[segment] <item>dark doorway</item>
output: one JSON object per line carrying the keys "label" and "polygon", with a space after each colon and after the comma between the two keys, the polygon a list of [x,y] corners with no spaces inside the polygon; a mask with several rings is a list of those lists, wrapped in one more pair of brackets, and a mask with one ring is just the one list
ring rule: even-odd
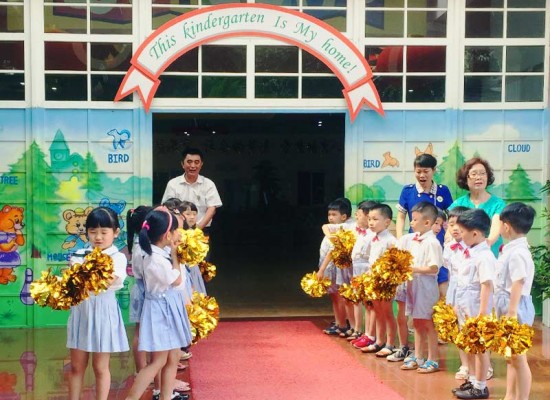
{"label": "dark doorway", "polygon": [[217,277],[206,286],[209,294],[216,296],[221,308],[223,317],[327,314],[330,310],[328,299],[310,299],[300,289],[300,277],[318,267],[319,245],[322,237],[320,227],[326,220],[326,205],[332,200],[343,195],[344,181],[344,148],[345,114],[184,114],[160,113],[153,116],[153,199],[157,203],[161,200],[167,181],[183,173],[180,165],[182,149],[187,146],[199,147],[205,154],[204,165],[201,174],[215,181],[223,203],[215,217],[212,227],[211,260],[218,268]]}

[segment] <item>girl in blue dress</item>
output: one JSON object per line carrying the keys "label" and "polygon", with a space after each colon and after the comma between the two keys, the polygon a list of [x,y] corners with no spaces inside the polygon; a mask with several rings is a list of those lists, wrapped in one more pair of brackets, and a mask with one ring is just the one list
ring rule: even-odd
{"label": "girl in blue dress", "polygon": [[86,231],[89,242],[89,247],[78,251],[71,257],[70,264],[83,263],[85,255],[97,247],[112,258],[114,266],[113,278],[108,289],[98,295],[91,293],[89,298],[76,306],[71,307],[67,330],[67,346],[70,350],[71,370],[69,381],[69,400],[79,400],[82,391],[83,381],[89,358],[92,353],[92,362],[96,383],[96,399],[108,399],[111,380],[109,365],[110,353],[129,351],[129,345],[120,309],[114,292],[123,287],[123,282],[126,277],[126,270],[127,258],[112,244],[120,232],[119,220],[117,214],[109,208],[99,207],[91,211],[86,220]]}
{"label": "girl in blue dress", "polygon": [[144,253],[143,268],[143,279],[145,291],[145,298],[141,314],[138,350],[151,352],[151,362],[140,370],[132,387],[127,395],[127,399],[139,399],[157,373],[161,371],[161,388],[160,399],[185,398],[172,394],[177,371],[177,365],[179,360],[180,348],[188,346],[192,339],[182,292],[174,289],[181,283],[182,278],[176,252],[178,239],[177,232],[178,222],[175,216],[165,207],[158,207],[147,215],[139,235],[139,244]]}
{"label": "girl in blue dress", "polygon": [[138,235],[146,216],[153,208],[151,207],[142,205],[128,211],[126,220],[127,234],[127,242],[128,250],[131,256],[132,271],[135,281],[130,293],[130,305],[129,318],[130,322],[135,323],[134,336],[132,342],[132,349],[137,373],[146,365],[146,353],[138,350],[139,330],[139,325],[145,294],[143,279],[143,253],[139,245]]}

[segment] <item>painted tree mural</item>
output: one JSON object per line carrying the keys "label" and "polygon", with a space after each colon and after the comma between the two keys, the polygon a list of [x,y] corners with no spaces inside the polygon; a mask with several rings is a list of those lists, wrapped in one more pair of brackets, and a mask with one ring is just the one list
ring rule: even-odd
{"label": "painted tree mural", "polygon": [[356,205],[364,200],[368,200],[385,201],[385,191],[380,187],[376,185],[369,186],[361,183],[351,186],[346,192],[346,197],[350,200],[352,204]]}
{"label": "painted tree mural", "polygon": [[103,189],[98,171],[97,164],[94,159],[91,153],[87,152],[85,159],[85,168],[88,170],[83,174],[82,185],[82,189],[89,191],[101,192]]}
{"label": "painted tree mural", "polygon": [[537,199],[537,197],[533,188],[533,184],[527,172],[518,164],[517,168],[513,171],[509,177],[509,181],[504,190],[506,198],[509,202],[516,201],[531,201]]}
{"label": "painted tree mural", "polygon": [[[26,152],[13,164],[9,165],[10,170],[9,175],[19,175],[22,181],[17,185],[0,186],[0,194],[6,202],[22,202],[25,209],[24,213],[25,229],[28,236],[30,232],[36,233],[29,236],[33,240],[28,242],[32,244],[32,258],[38,258],[49,251],[47,232],[56,232],[61,211],[58,205],[52,201],[59,186],[59,182],[53,175],[50,167],[45,161],[46,155],[34,141]],[[40,228],[36,231],[32,230],[34,225]],[[28,174],[21,174],[26,170]],[[27,180],[26,175],[29,175]]]}
{"label": "painted tree mural", "polygon": [[456,174],[458,170],[465,162],[465,158],[460,149],[458,141],[457,140],[449,150],[446,156],[443,156],[442,161],[438,163],[437,170],[434,176],[434,180],[438,183],[444,184],[448,186],[455,199],[467,193],[465,190],[458,187],[456,183]]}

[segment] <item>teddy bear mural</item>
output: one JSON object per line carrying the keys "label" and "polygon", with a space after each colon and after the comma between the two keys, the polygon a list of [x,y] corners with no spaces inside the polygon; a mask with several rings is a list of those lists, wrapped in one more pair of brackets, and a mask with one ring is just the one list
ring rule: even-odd
{"label": "teddy bear mural", "polygon": [[85,225],[87,216],[93,209],[93,207],[88,207],[85,209],[80,208],[72,209],[67,209],[63,211],[63,218],[66,222],[65,230],[69,235],[62,244],[63,250],[68,250],[72,253],[84,248],[88,242]]}
{"label": "teddy bear mural", "polygon": [[22,231],[24,226],[23,219],[23,215],[24,209],[20,207],[16,207],[8,205],[4,205],[0,211],[0,284],[6,285],[11,282],[15,282],[16,278],[13,269],[21,265],[21,259],[18,248],[26,243]]}

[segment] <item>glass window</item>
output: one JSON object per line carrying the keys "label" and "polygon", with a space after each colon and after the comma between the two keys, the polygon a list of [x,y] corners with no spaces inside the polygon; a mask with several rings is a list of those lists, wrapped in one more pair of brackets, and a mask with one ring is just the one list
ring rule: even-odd
{"label": "glass window", "polygon": [[156,29],[165,23],[183,14],[195,10],[191,8],[171,7],[152,7],[152,28]]}
{"label": "glass window", "polygon": [[421,11],[411,11],[407,13],[407,37],[439,37],[441,38],[446,37],[447,21],[447,13],[443,11]]}
{"label": "glass window", "polygon": [[507,46],[506,63],[506,72],[544,72],[544,46]]}
{"label": "glass window", "polygon": [[64,33],[83,34],[87,33],[87,11],[86,7],[78,6],[44,6],[44,33]]}
{"label": "glass window", "polygon": [[403,37],[404,33],[404,11],[367,9],[365,17],[365,37],[376,37],[380,38],[389,37]]}
{"label": "glass window", "polygon": [[389,76],[375,76],[373,80],[374,83],[379,95],[382,102],[403,102],[403,76]]}
{"label": "glass window", "polygon": [[498,38],[503,36],[503,13],[494,11],[483,12],[475,11],[476,12],[466,11],[466,38]]}
{"label": "glass window", "polygon": [[85,42],[45,42],[44,45],[45,52],[44,56],[45,62],[45,69],[48,70],[86,71],[88,63],[87,60],[87,51]]}
{"label": "glass window", "polygon": [[0,70],[0,100],[25,100],[25,81],[23,73],[5,73]]}
{"label": "glass window", "polygon": [[177,76],[164,74],[159,77],[161,82],[154,97],[163,98],[198,98],[198,76]]}
{"label": "glass window", "polygon": [[0,70],[24,70],[24,41],[0,41]]}
{"label": "glass window", "polygon": [[420,76],[409,76],[406,80],[406,102],[445,102],[445,77],[431,76],[422,77]]}
{"label": "glass window", "polygon": [[298,98],[298,77],[282,76],[255,76],[255,98]]}
{"label": "glass window", "polygon": [[[124,75],[91,75],[91,101],[112,101],[115,97],[119,87],[121,85]],[[123,101],[132,101],[132,96],[126,96]]]}
{"label": "glass window", "polygon": [[127,71],[130,67],[130,62],[132,55],[132,47],[131,43],[91,43],[91,71]]}
{"label": "glass window", "polygon": [[132,34],[132,9],[127,7],[90,7],[90,17],[91,33],[94,34]]}
{"label": "glass window", "polygon": [[464,82],[464,102],[500,102],[502,94],[502,76],[466,76]]}
{"label": "glass window", "polygon": [[298,56],[299,52],[297,47],[285,46],[255,46],[255,71],[261,73],[265,72],[278,73],[298,73]]}
{"label": "glass window", "polygon": [[298,6],[298,1],[300,0],[256,0],[255,3],[267,4],[283,6]]}
{"label": "glass window", "polygon": [[199,51],[198,47],[193,49],[192,49],[181,55],[168,66],[165,72],[198,72],[198,57]]}
{"label": "glass window", "polygon": [[346,9],[339,10],[309,9],[304,9],[303,12],[326,23],[341,32],[346,32]]}
{"label": "glass window", "polygon": [[3,4],[5,5],[0,5],[0,32],[15,33],[24,31],[24,8],[22,4],[13,4],[7,5]]}
{"label": "glass window", "polygon": [[242,73],[246,72],[246,46],[229,46],[205,45],[202,48],[202,67],[204,72],[223,72]]}
{"label": "glass window", "polygon": [[504,4],[504,0],[466,0],[466,7],[471,8],[502,8]]}
{"label": "glass window", "polygon": [[305,51],[302,51],[302,73],[332,73],[329,67],[316,57],[312,55]]}
{"label": "glass window", "polygon": [[445,72],[446,66],[446,46],[409,46],[407,49],[407,57],[406,64],[407,72]]}
{"label": "glass window", "polygon": [[543,99],[543,94],[544,76],[508,76],[506,79],[506,102],[541,102]]}
{"label": "glass window", "polygon": [[342,98],[342,84],[337,77],[304,77],[302,80],[302,98]]}
{"label": "glass window", "polygon": [[[44,31],[46,39],[44,43],[44,67],[45,101],[107,101],[112,102],[125,75],[131,65],[133,36],[132,11],[133,0],[44,0]],[[127,96],[122,101],[132,101],[133,96]]]}
{"label": "glass window", "polygon": [[[464,71],[464,102],[480,102],[495,103],[508,102],[540,102],[544,100],[545,60],[549,57],[545,52],[546,47],[545,34],[546,2],[537,0],[500,0],[471,0],[466,2],[466,36],[469,44],[465,46]],[[498,39],[499,45],[488,46],[483,43],[485,38]]]}
{"label": "glass window", "polygon": [[246,77],[209,76],[204,76],[202,80],[202,98],[246,98]]}
{"label": "glass window", "polygon": [[537,12],[508,12],[507,19],[507,37],[512,38],[544,38],[545,32],[545,16],[544,12],[535,11]]}
{"label": "glass window", "polygon": [[365,57],[370,66],[372,71],[377,73],[396,72],[403,72],[403,46],[388,46],[384,47],[372,46],[374,47],[367,46],[365,49]]}
{"label": "glass window", "polygon": [[[81,34],[90,33],[95,34],[128,35],[132,34],[132,0],[117,0],[101,1],[95,0],[67,1],[45,1],[44,10],[44,33],[68,33]],[[66,5],[59,5],[59,3],[69,3]],[[88,32],[88,21],[90,26]],[[89,8],[86,4],[90,4]]]}
{"label": "glass window", "polygon": [[546,5],[546,1],[548,0],[508,0],[508,7],[511,8],[544,8]]}
{"label": "glass window", "polygon": [[87,100],[87,76],[84,74],[79,75],[69,74],[45,74],[45,82],[46,100],[59,101],[83,101]]}
{"label": "glass window", "polygon": [[465,72],[502,72],[502,46],[467,46],[465,50]]}

